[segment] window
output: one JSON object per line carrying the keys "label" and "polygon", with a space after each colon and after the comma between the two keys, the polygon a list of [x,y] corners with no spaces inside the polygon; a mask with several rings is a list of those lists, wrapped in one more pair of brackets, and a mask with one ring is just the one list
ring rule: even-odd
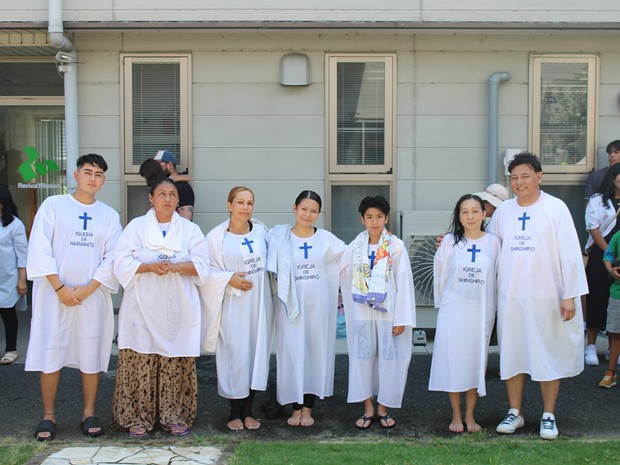
{"label": "window", "polygon": [[593,169],[595,154],[595,130],[597,110],[597,73],[598,61],[595,55],[533,55],[531,59],[530,118],[530,149],[540,157],[546,173],[585,173]]}
{"label": "window", "polygon": [[392,169],[394,97],[393,99],[395,57],[391,55],[327,55],[328,85],[328,127],[329,165],[330,173],[388,173]]}
{"label": "window", "polygon": [[327,54],[326,60],[327,158],[329,188],[327,192],[331,213],[327,217],[328,227],[339,237],[349,243],[363,229],[357,209],[362,198],[368,196],[383,195],[392,203],[393,166],[395,93],[396,57],[390,54]]}
{"label": "window", "polygon": [[145,160],[154,156],[158,150],[169,150],[177,156],[179,163],[177,170],[181,172],[188,168],[190,140],[190,55],[123,55],[122,60],[124,106],[123,115],[123,148],[126,174],[138,173],[140,164]]}

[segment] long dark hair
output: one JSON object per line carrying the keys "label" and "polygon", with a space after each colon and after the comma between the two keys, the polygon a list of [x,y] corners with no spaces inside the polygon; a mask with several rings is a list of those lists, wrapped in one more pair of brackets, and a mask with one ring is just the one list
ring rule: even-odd
{"label": "long dark hair", "polygon": [[17,207],[14,202],[11,194],[9,189],[7,185],[0,185],[0,204],[2,207],[2,215],[1,213],[2,226],[5,227],[12,223],[13,219],[18,216],[17,211]]}
{"label": "long dark hair", "polygon": [[[450,233],[455,237],[454,245],[465,240],[464,233],[465,232],[464,227],[460,221],[460,209],[463,202],[467,200],[473,200],[477,201],[480,205],[482,211],[485,211],[485,206],[483,200],[479,196],[472,194],[465,194],[458,200],[452,215],[451,226]],[[481,231],[484,231],[484,220],[481,225]]]}
{"label": "long dark hair", "polygon": [[620,175],[620,164],[615,164],[608,168],[607,172],[599,188],[599,193],[602,194],[602,204],[608,207],[607,202],[611,199],[615,198],[615,190],[614,181],[617,176]]}

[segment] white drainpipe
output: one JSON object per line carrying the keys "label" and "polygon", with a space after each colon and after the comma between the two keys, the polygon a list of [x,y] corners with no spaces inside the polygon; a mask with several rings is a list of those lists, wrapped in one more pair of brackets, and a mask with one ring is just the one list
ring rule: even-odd
{"label": "white drainpipe", "polygon": [[487,167],[487,183],[492,184],[497,183],[498,175],[498,131],[499,109],[499,85],[503,82],[510,80],[512,75],[508,72],[495,72],[488,78],[488,133],[487,148],[488,152]]}
{"label": "white drainpipe", "polygon": [[68,192],[74,192],[76,185],[73,174],[78,156],[79,147],[78,128],[78,106],[77,55],[74,44],[64,35],[63,22],[63,0],[49,0],[48,6],[49,14],[48,31],[51,45],[60,51],[56,56],[59,72],[63,73],[64,81],[65,115],[66,149],[66,179]]}

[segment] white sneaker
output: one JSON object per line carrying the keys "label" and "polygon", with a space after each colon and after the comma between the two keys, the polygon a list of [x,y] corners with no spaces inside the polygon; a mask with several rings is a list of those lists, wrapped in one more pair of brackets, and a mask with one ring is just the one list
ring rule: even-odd
{"label": "white sneaker", "polygon": [[591,344],[586,347],[585,352],[585,364],[591,366],[597,366],[599,365],[599,361],[596,349],[596,345],[592,344]]}
{"label": "white sneaker", "polygon": [[556,423],[554,415],[550,413],[545,412],[542,417],[540,423],[540,438],[547,440],[553,440],[557,438],[559,434]]}
{"label": "white sneaker", "polygon": [[506,416],[502,422],[496,427],[496,432],[502,434],[513,434],[517,429],[522,427],[525,425],[523,417],[519,415],[519,410],[517,409],[511,408]]}

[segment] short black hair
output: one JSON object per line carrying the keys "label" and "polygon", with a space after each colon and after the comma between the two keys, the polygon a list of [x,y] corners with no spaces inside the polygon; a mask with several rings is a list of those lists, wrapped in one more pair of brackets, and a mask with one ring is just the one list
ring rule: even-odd
{"label": "short black hair", "polygon": [[102,156],[94,153],[83,155],[78,158],[76,164],[78,171],[84,164],[91,164],[100,168],[105,172],[107,171],[108,167],[107,163]]}
{"label": "short black hair", "polygon": [[389,203],[385,197],[381,195],[376,196],[368,196],[363,199],[360,203],[358,210],[361,216],[363,217],[368,209],[372,208],[376,208],[383,212],[387,216],[389,215],[390,207]]}
{"label": "short black hair", "polygon": [[510,163],[508,167],[508,171],[511,172],[516,167],[520,165],[525,164],[529,165],[533,168],[536,173],[542,172],[542,167],[539,158],[535,154],[528,152],[523,152],[516,155]]}
{"label": "short black hair", "polygon": [[607,145],[606,149],[606,153],[609,154],[615,150],[620,150],[620,140],[614,140]]}

